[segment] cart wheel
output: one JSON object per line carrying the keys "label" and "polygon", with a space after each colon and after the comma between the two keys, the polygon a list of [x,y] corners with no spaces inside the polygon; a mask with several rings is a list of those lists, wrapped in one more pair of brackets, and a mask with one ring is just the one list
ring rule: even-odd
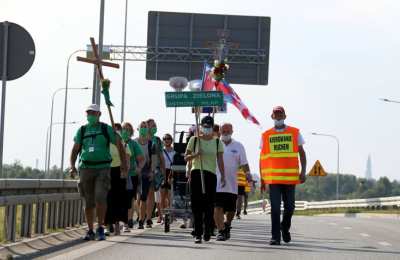
{"label": "cart wheel", "polygon": [[168,214],[166,214],[164,220],[164,232],[166,233],[170,232],[170,215]]}

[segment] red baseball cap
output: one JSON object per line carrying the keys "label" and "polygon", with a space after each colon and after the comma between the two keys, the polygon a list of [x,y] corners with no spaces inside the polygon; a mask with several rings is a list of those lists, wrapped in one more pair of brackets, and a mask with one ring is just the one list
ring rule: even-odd
{"label": "red baseball cap", "polygon": [[281,106],[276,106],[275,108],[274,106],[272,113],[280,112],[281,113],[285,114],[285,111],[283,107]]}

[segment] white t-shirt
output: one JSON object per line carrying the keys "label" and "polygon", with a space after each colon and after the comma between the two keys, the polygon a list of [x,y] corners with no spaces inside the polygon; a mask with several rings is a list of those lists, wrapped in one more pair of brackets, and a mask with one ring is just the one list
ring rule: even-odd
{"label": "white t-shirt", "polygon": [[[163,153],[162,151],[164,158],[165,164],[165,168],[167,169],[171,169],[171,162],[173,162],[173,159],[176,152],[172,149],[173,150],[169,151],[165,149],[163,149]],[[167,155],[168,153],[168,157]]]}
{"label": "white t-shirt", "polygon": [[225,179],[226,185],[222,189],[220,179],[221,181],[221,175],[217,166],[217,192],[224,192],[229,193],[238,194],[237,174],[239,166],[247,165],[248,163],[244,147],[241,143],[232,139],[232,140],[227,146],[223,141],[224,151],[223,156],[225,172]]}
{"label": "white t-shirt", "polygon": [[[300,146],[305,144],[305,141],[303,137],[299,131],[298,140],[298,145]],[[282,132],[286,130],[286,126],[284,129],[275,129],[276,132]],[[261,140],[259,148],[262,149],[263,145],[263,140],[261,136]]]}

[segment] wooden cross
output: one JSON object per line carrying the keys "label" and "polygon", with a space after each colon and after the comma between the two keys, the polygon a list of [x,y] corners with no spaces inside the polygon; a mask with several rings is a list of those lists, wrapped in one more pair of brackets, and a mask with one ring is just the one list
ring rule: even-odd
{"label": "wooden cross", "polygon": [[[90,40],[93,52],[94,58],[92,59],[78,56],[77,59],[79,61],[89,63],[96,65],[97,71],[101,82],[105,81],[104,80],[104,76],[102,70],[102,66],[112,67],[115,68],[119,68],[119,64],[103,61],[102,62],[102,58],[99,55],[99,53],[93,37],[91,37]],[[114,125],[114,121],[112,113],[111,108],[108,104],[107,106],[111,123],[113,128],[115,127]]]}
{"label": "wooden cross", "polygon": [[90,40],[93,52],[94,58],[92,59],[78,56],[77,59],[79,61],[89,63],[96,65],[98,73],[99,76],[101,80],[104,80],[104,78],[102,70],[102,66],[112,67],[115,68],[119,68],[119,64],[103,61],[102,62],[102,58],[99,55],[99,53],[93,37],[91,37]]}

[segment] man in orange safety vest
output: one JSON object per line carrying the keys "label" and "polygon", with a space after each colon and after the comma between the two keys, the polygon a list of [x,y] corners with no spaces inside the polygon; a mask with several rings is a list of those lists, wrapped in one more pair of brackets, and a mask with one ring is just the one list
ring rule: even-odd
{"label": "man in orange safety vest", "polygon": [[[260,167],[261,189],[262,192],[266,190],[266,184],[269,184],[269,192],[271,207],[271,215],[272,237],[270,241],[270,245],[280,245],[281,237],[285,243],[289,243],[291,240],[290,230],[291,220],[295,207],[295,185],[305,182],[306,159],[306,155],[303,148],[304,140],[298,129],[284,124],[286,117],[285,111],[283,107],[279,106],[274,108],[271,116],[274,121],[274,127],[264,132],[262,136],[260,159]],[[281,206],[281,199],[284,203],[284,210],[282,222],[280,220]],[[299,157],[300,159],[301,169],[299,166]]]}

